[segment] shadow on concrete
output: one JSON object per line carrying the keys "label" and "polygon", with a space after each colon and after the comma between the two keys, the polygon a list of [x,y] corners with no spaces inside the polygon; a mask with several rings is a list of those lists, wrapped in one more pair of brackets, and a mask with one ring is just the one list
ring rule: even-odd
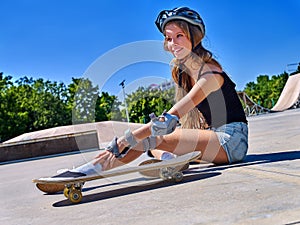
{"label": "shadow on concrete", "polygon": [[[95,194],[92,194],[83,196],[82,200],[79,204],[89,203],[92,202],[99,201],[112,198],[139,193],[147,191],[152,190],[169,187],[169,186],[180,185],[187,183],[198,181],[203,179],[207,179],[221,174],[220,172],[208,173],[203,173],[198,172],[197,174],[193,173],[195,174],[188,175],[183,178],[182,182],[176,183],[173,181],[163,181],[159,180],[158,182],[157,180],[146,184],[129,187],[122,188],[114,190],[107,191]],[[66,200],[61,201],[53,204],[53,207],[64,207],[74,205],[73,203],[66,199]],[[100,186],[96,188],[99,188],[103,186]]]}
{"label": "shadow on concrete", "polygon": [[[135,182],[139,182],[147,180],[151,180],[156,179],[157,181],[157,178],[146,178],[140,177],[142,178],[137,178],[131,179],[124,181],[117,182],[113,182],[101,185],[89,187],[83,187],[82,189],[82,193],[90,191],[101,188],[110,187],[110,186],[123,185],[129,183]],[[59,195],[63,194],[63,191],[58,191],[60,192],[50,193],[44,193],[44,195]],[[108,179],[107,177],[106,179]]]}
{"label": "shadow on concrete", "polygon": [[[220,172],[216,173],[216,171],[221,171],[226,169],[242,167],[254,165],[265,164],[276,162],[289,161],[296,160],[300,159],[300,153],[299,149],[294,151],[278,152],[274,153],[258,154],[248,154],[243,162],[229,165],[219,165],[205,164],[199,164],[199,167],[194,167],[184,171],[185,176],[183,182],[178,184],[186,183],[208,178],[212,176],[220,175]],[[94,201],[101,200],[108,198],[119,197],[117,196],[132,194],[144,191],[170,186],[175,184],[171,182],[162,181],[158,181],[155,179],[154,183],[149,183],[145,185],[135,186],[124,189],[120,189],[112,191],[109,191],[94,195],[88,195],[83,197],[82,203]],[[83,188],[82,193],[106,187],[120,185],[133,182],[144,181],[148,178],[136,178],[120,182],[116,182],[85,188]],[[67,206],[71,204],[68,200],[66,200],[54,204],[53,206],[56,207]],[[63,192],[58,192],[50,195],[61,195]],[[202,172],[200,174],[194,174]]]}
{"label": "shadow on concrete", "polygon": [[127,181],[114,182],[102,185],[96,186],[91,187],[83,188],[82,192],[86,192],[97,189],[106,187],[118,185],[122,185],[135,182],[141,182],[147,180],[151,180],[155,179],[158,180],[155,178],[148,178],[140,177],[142,178],[137,178],[126,180]]}
{"label": "shadow on concrete", "polygon": [[187,173],[192,172],[194,171],[192,170],[197,170],[201,169],[202,172],[212,172],[219,171],[227,169],[234,168],[249,166],[253,165],[266,164],[277,162],[287,161],[298,160],[300,159],[300,153],[299,149],[294,151],[278,152],[274,153],[258,154],[251,154],[247,155],[243,162],[227,165],[217,165],[207,164],[207,167],[205,167],[205,164],[201,164],[200,163],[201,167],[195,167],[186,171]]}
{"label": "shadow on concrete", "polygon": [[294,151],[278,152],[274,153],[258,154],[253,154],[247,155],[244,161],[247,163],[247,162],[251,162],[256,163],[254,162],[261,163],[269,163],[283,161],[288,161],[300,159],[300,153],[299,149]]}

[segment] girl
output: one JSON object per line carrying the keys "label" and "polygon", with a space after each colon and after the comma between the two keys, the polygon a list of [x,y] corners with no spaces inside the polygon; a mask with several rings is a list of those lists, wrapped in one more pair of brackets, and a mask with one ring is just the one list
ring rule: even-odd
{"label": "girl", "polygon": [[[197,150],[202,152],[201,160],[219,164],[235,163],[242,160],[246,155],[248,147],[248,130],[247,121],[242,106],[235,90],[235,85],[223,70],[221,65],[212,57],[212,53],[203,47],[202,42],[205,35],[205,26],[199,14],[186,6],[160,12],[155,22],[158,29],[164,36],[164,50],[171,52],[174,56],[172,72],[172,77],[176,85],[176,104],[163,116],[133,131],[127,131],[124,137],[115,138],[108,147],[106,151],[102,152],[91,162],[73,170],[57,176],[80,176],[89,175],[98,171],[110,169],[132,161],[146,151],[149,155],[162,160],[171,158]],[[177,117],[181,122],[181,128],[175,128]]]}

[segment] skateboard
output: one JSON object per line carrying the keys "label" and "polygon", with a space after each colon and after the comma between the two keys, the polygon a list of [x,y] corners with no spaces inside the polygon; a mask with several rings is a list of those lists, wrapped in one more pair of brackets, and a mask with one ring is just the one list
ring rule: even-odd
{"label": "skateboard", "polygon": [[175,168],[181,168],[177,166],[183,165],[195,159],[200,157],[201,153],[202,152],[196,151],[179,156],[176,158],[155,163],[142,165],[138,166],[122,168],[121,167],[101,172],[96,175],[92,176],[87,176],[75,178],[60,178],[54,179],[50,177],[39,178],[32,181],[38,185],[46,185],[48,184],[60,186],[64,186],[63,192],[65,197],[69,199],[73,203],[77,203],[81,202],[82,198],[82,188],[85,182],[100,179],[117,176],[123,175],[136,172],[140,172],[139,173],[147,171],[159,170],[159,177],[164,180],[172,180],[176,182],[182,181],[183,177],[183,173]]}
{"label": "skateboard", "polygon": [[41,191],[47,194],[52,194],[63,191],[65,187],[65,185],[63,184],[54,184],[40,183],[36,183],[36,187]]}
{"label": "skateboard", "polygon": [[[158,168],[159,169],[155,169],[144,171],[139,171],[139,173],[143,176],[151,178],[157,178],[161,177],[160,174],[160,169]],[[174,167],[173,166],[174,171],[183,171],[188,169],[189,167],[189,162],[184,163],[186,164],[181,164]],[[149,164],[158,163],[163,161],[164,160],[154,159],[151,159],[144,161],[139,164],[139,166],[141,166]]]}

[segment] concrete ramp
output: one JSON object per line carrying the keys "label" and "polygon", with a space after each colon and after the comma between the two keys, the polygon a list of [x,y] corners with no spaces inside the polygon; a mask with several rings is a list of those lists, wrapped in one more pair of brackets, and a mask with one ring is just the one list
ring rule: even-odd
{"label": "concrete ramp", "polygon": [[292,107],[294,103],[296,103],[299,97],[300,91],[300,73],[299,73],[289,77],[283,90],[277,102],[273,108],[272,107],[271,111],[283,111]]}
{"label": "concrete ramp", "polygon": [[105,147],[113,139],[114,135],[119,137],[123,135],[125,130],[129,129],[133,130],[138,128],[142,125],[140,124],[112,121],[106,121],[102,122],[90,123],[56,127],[38,131],[23,134],[0,144],[0,163],[3,162],[44,156],[71,152],[75,152],[87,150],[94,150]]}

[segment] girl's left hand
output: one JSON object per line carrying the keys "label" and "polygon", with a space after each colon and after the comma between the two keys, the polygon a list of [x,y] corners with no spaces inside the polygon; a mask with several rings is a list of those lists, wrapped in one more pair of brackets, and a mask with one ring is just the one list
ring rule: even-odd
{"label": "girl's left hand", "polygon": [[117,164],[118,161],[114,155],[111,152],[107,151],[103,151],[105,152],[101,152],[98,156],[96,156],[93,163],[95,164],[100,163],[102,165],[102,169],[103,171],[111,169],[117,166],[118,162]]}

